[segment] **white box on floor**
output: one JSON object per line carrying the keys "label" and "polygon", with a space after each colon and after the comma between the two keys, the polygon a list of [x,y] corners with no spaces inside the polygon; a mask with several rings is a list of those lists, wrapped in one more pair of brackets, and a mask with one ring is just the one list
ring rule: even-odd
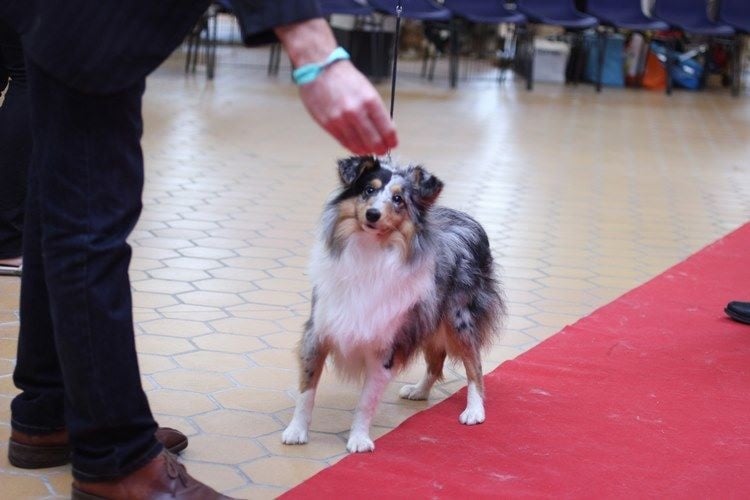
{"label": "white box on floor", "polygon": [[536,38],[534,41],[535,52],[533,64],[533,80],[536,82],[542,82],[565,83],[566,67],[570,51],[569,45],[564,42]]}

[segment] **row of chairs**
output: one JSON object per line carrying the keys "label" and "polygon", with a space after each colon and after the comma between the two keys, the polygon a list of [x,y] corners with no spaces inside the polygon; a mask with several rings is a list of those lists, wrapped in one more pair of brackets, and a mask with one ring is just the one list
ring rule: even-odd
{"label": "row of chairs", "polygon": [[[514,9],[509,8],[503,0],[443,0],[441,4],[433,0],[401,0],[403,18],[424,21],[448,21],[462,19],[475,23],[524,25],[531,24],[542,24],[562,27],[581,44],[583,31],[599,27],[600,41],[597,91],[601,91],[602,59],[606,51],[606,30],[622,30],[645,33],[658,31],[677,30],[687,34],[714,38],[728,44],[732,58],[731,70],[732,94],[738,95],[740,86],[742,35],[750,33],[750,0],[721,0],[717,20],[709,17],[706,0],[655,0],[653,17],[649,17],[642,11],[641,0],[587,0],[585,12],[577,9],[573,0],[516,0]],[[396,0],[319,0],[325,14],[367,15],[375,12],[396,15]],[[530,91],[533,87],[533,40],[527,40],[521,53],[520,63]],[[456,87],[458,71],[457,47],[454,42],[451,46],[451,58],[449,77],[451,86]],[[667,70],[667,94],[672,92],[672,80]],[[667,60],[668,68],[673,61]],[[528,30],[524,34],[531,36]]]}
{"label": "row of chairs", "polygon": [[[451,87],[456,87],[458,78],[458,47],[455,21],[465,20],[473,23],[492,24],[507,24],[522,28],[522,38],[517,56],[517,65],[526,78],[528,90],[533,89],[533,70],[534,46],[531,31],[523,28],[531,24],[541,24],[563,27],[575,43],[582,44],[584,31],[599,28],[599,65],[597,91],[601,91],[602,59],[606,51],[607,31],[620,30],[645,33],[670,30],[678,30],[688,35],[710,37],[727,44],[731,54],[731,83],[733,95],[738,95],[740,86],[742,36],[750,32],[750,0],[721,0],[716,21],[708,16],[706,0],[655,0],[652,17],[645,16],[641,6],[641,0],[587,0],[585,11],[578,10],[573,0],[516,0],[512,8],[502,0],[442,0],[441,4],[435,0],[328,0],[318,0],[324,15],[343,14],[364,17],[377,13],[395,16],[398,2],[403,8],[401,15],[406,19],[435,22],[448,22],[451,27],[449,78]],[[197,27],[192,42],[197,46],[201,29],[214,30],[216,12],[231,12],[231,0],[219,0],[209,9],[210,17]],[[210,78],[215,64],[215,39],[212,46],[210,41],[206,47]],[[197,47],[191,52],[191,39],[189,37],[187,71],[190,65],[194,71]],[[269,72],[278,67],[279,51],[277,46],[270,56]],[[672,80],[667,70],[667,94],[672,92]],[[668,68],[673,61],[667,60]]]}

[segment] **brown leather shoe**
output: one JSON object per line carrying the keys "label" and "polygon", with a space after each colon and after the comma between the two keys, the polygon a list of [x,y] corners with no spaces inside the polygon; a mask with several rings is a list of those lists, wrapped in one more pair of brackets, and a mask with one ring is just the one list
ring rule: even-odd
{"label": "brown leather shoe", "polygon": [[[67,430],[58,431],[50,434],[38,435],[30,435],[13,429],[9,440],[8,455],[9,462],[16,467],[27,469],[37,469],[64,465],[70,462],[71,452]],[[172,428],[160,427],[155,434],[156,439],[162,443],[166,449],[173,453],[178,453],[188,447],[188,439],[184,434]]]}
{"label": "brown leather shoe", "polygon": [[8,459],[13,466],[26,469],[34,469],[52,467],[64,465],[70,461],[71,449],[67,430],[61,430],[50,434],[38,435],[31,435],[12,429],[8,449]]}
{"label": "brown leather shoe", "polygon": [[113,481],[97,482],[90,482],[74,481],[72,488],[72,500],[130,499],[137,500],[181,499],[186,500],[217,500],[231,498],[220,494],[208,486],[198,481],[190,476],[183,465],[179,463],[175,457],[167,451],[163,452],[141,468],[122,478]]}

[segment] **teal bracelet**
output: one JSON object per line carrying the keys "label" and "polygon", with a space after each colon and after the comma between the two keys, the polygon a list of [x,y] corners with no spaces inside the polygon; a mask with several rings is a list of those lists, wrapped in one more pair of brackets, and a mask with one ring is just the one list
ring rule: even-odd
{"label": "teal bracelet", "polygon": [[328,57],[326,60],[320,63],[312,63],[303,65],[293,70],[292,74],[292,78],[295,84],[300,85],[308,84],[314,81],[323,71],[326,68],[337,61],[350,59],[350,56],[346,50],[341,47],[337,47]]}

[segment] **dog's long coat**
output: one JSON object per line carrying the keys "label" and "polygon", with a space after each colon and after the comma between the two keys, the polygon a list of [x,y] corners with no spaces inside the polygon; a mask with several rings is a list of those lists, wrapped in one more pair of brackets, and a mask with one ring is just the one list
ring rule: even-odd
{"label": "dog's long coat", "polygon": [[423,351],[427,362],[427,372],[419,384],[403,386],[400,396],[409,399],[426,399],[432,386],[442,375],[443,365],[447,354],[464,362],[469,386],[467,406],[458,419],[464,424],[476,424],[485,421],[480,351],[489,344],[505,309],[494,271],[488,239],[482,227],[472,218],[462,212],[433,205],[444,185],[420,166],[398,168],[371,157],[353,157],[338,162],[342,188],[327,205],[323,214],[320,237],[313,252],[311,271],[313,286],[312,312],[299,347],[301,373],[300,394],[292,421],[283,434],[283,443],[298,444],[307,442],[316,388],[327,356],[331,354],[338,370],[349,376],[365,375],[364,389],[356,411],[347,446],[350,452],[371,451],[375,447],[369,436],[370,423],[385,388],[396,370],[402,369],[419,350]]}

